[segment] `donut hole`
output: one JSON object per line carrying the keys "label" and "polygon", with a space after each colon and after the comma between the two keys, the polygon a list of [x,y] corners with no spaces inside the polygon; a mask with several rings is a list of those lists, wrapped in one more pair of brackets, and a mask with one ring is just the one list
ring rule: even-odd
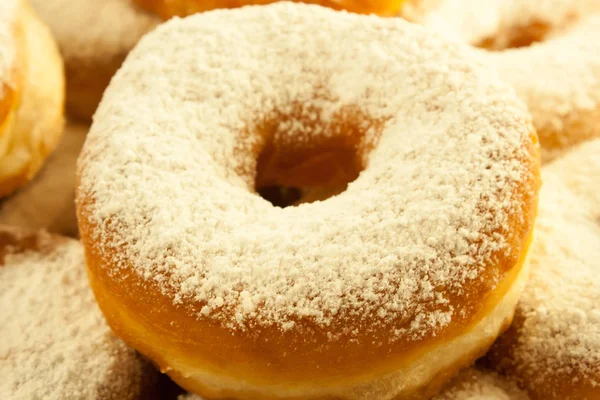
{"label": "donut hole", "polygon": [[500,51],[510,49],[527,47],[545,40],[549,37],[552,29],[549,24],[539,21],[533,21],[528,25],[514,26],[504,30],[496,35],[484,39],[477,44],[478,47],[493,51]]}
{"label": "donut hole", "polygon": [[257,192],[260,196],[268,201],[275,206],[283,208],[297,204],[300,202],[303,196],[303,193],[301,189],[296,187],[270,186],[268,187],[257,188]]}
{"label": "donut hole", "polygon": [[258,194],[276,206],[285,207],[325,200],[345,191],[349,184],[355,180],[364,168],[366,157],[373,146],[368,146],[367,133],[379,132],[383,125],[369,118],[363,113],[352,107],[345,108],[326,119],[321,111],[305,105],[294,105],[291,113],[285,115],[277,114],[260,128],[265,140],[258,156],[256,171],[255,189]]}

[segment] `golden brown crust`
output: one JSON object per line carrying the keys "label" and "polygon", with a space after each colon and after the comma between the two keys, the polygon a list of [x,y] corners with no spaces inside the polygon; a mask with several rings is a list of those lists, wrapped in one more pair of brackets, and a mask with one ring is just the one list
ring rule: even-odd
{"label": "golden brown crust", "polygon": [[[144,8],[158,15],[164,19],[168,19],[174,16],[185,16],[200,12],[223,8],[236,8],[248,5],[265,5],[281,0],[174,0],[133,0]],[[400,10],[404,0],[387,0],[383,1],[371,0],[292,0],[295,1],[313,4],[317,4],[339,10],[343,9],[354,12],[364,14],[377,14],[383,16],[396,16]]]}
{"label": "golden brown crust", "polygon": [[4,126],[0,126],[1,133],[8,142],[7,149],[0,164],[0,197],[3,197],[29,182],[39,170],[47,156],[56,146],[61,135],[64,122],[63,117],[64,95],[64,79],[61,60],[57,48],[48,31],[41,23],[27,4],[23,3],[22,8],[19,12],[16,31],[20,62],[19,73],[22,77],[22,84],[12,96],[13,111],[5,113]]}

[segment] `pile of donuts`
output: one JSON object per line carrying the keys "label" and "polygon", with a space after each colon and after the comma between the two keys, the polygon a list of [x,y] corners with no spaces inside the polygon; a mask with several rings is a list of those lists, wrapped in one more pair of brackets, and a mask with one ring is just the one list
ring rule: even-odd
{"label": "pile of donuts", "polygon": [[[0,399],[181,400],[600,400],[600,0],[377,0],[0,0],[0,377]],[[52,158],[63,158],[67,167],[51,178],[69,182],[59,190],[72,193],[77,228],[62,232],[49,225],[31,231],[15,217],[2,221],[2,203],[44,216],[57,213],[44,184]],[[76,168],[55,148],[73,125],[83,145],[75,146]]]}

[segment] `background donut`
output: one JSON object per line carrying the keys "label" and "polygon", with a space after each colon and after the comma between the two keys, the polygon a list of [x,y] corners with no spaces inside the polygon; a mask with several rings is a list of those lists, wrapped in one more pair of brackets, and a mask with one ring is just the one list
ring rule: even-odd
{"label": "background donut", "polygon": [[437,6],[417,19],[425,26],[457,40],[486,50],[477,51],[482,60],[497,69],[502,79],[512,86],[530,108],[543,151],[544,160],[549,161],[565,149],[594,137],[600,136],[600,41],[594,39],[600,36],[600,16],[593,17],[600,12],[600,0],[499,0],[482,2],[477,0],[443,0]]}
{"label": "background donut", "polygon": [[554,400],[570,399],[591,400],[600,398],[600,315],[597,308],[600,300],[600,183],[600,139],[583,144],[543,169],[544,184],[540,199],[540,209],[531,261],[532,275],[517,309],[514,323],[509,330],[494,346],[489,356],[491,366],[514,379],[523,387],[527,389],[533,399]]}
{"label": "background donut", "polygon": [[85,120],[91,119],[105,89],[129,52],[143,35],[151,30],[160,22],[158,18],[143,11],[129,0],[31,0],[32,4],[41,17],[48,25],[56,38],[65,63],[67,83],[67,110],[71,116]]}
{"label": "background donut", "polygon": [[[264,5],[276,2],[281,0],[133,0],[144,8],[155,13],[165,19],[175,16],[187,16],[195,13],[209,11],[214,9],[229,8],[237,8],[249,5]],[[339,10],[344,10],[366,14],[377,14],[383,16],[396,16],[400,11],[401,7],[405,0],[291,0],[304,3],[317,4]]]}
{"label": "background donut", "polygon": [[[526,259],[537,201],[539,159],[537,144],[528,113],[509,87],[462,49],[401,20],[369,17],[290,2],[267,6],[209,12],[165,23],[141,41],[112,81],[99,108],[79,162],[77,210],[92,286],[112,328],[126,341],[150,357],[186,388],[210,397],[391,399],[395,396],[432,393],[454,373],[481,355],[509,322],[527,273]],[[268,186],[332,186],[345,183],[346,191],[325,201],[280,210],[258,196],[255,189]],[[329,28],[305,35],[323,24]]]}
{"label": "background donut", "polygon": [[104,400],[108,399],[139,400],[154,399],[157,395],[158,374],[153,367],[111,333],[95,302],[86,278],[83,250],[79,242],[43,233],[30,233],[0,225],[0,335],[2,339],[0,343],[0,393],[4,399],[44,399],[51,400],[74,399]]}
{"label": "background donut", "polygon": [[64,83],[63,66],[55,44],[48,30],[33,12],[26,2],[19,0],[4,0],[0,6],[0,198],[9,194],[30,181],[37,173],[48,155],[56,146],[62,133],[63,123]]}

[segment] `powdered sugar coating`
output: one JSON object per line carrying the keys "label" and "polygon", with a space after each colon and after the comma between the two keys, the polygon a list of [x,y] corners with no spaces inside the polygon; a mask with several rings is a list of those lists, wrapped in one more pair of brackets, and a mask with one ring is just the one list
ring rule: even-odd
{"label": "powdered sugar coating", "polygon": [[[529,400],[529,397],[517,387],[515,383],[508,380],[491,371],[475,368],[469,368],[464,370],[448,384],[446,388],[439,394],[432,398],[432,400]],[[178,400],[204,400],[200,396],[192,394],[186,394],[178,397]]]}
{"label": "powdered sugar coating", "polygon": [[62,53],[67,62],[71,60],[81,60],[91,63],[113,59],[128,53],[142,36],[152,29],[161,21],[157,18],[143,11],[129,0],[30,0],[32,4],[43,20],[48,24],[56,38]]}
{"label": "powdered sugar coating", "polygon": [[15,27],[18,8],[21,0],[4,0],[0,2],[0,99],[2,98],[5,84],[8,85],[13,84],[8,79],[10,71],[14,66],[14,62],[16,50],[15,43]]}
{"label": "powdered sugar coating", "polygon": [[514,87],[518,94],[528,105],[540,135],[540,141],[547,149],[545,158],[553,158],[564,148],[590,138],[600,136],[600,128],[598,124],[600,120],[600,41],[592,39],[600,36],[600,15],[582,22],[566,33],[542,43],[525,48],[509,50],[500,53],[494,52],[483,54],[485,60],[496,67],[502,79]]}
{"label": "powdered sugar coating", "polygon": [[579,398],[574,388],[584,385],[597,388],[600,394],[600,279],[600,197],[600,139],[582,145],[564,157],[544,168],[543,175],[545,183],[540,196],[540,211],[536,229],[537,235],[532,252],[532,276],[518,307],[515,318],[517,324],[506,340],[501,340],[496,346],[492,354],[500,369],[506,369],[525,386],[541,398],[563,398],[561,393],[551,393],[556,382],[570,389],[574,397]]}
{"label": "powdered sugar coating", "polygon": [[477,45],[490,38],[502,48],[510,43],[515,33],[538,24],[548,31],[544,42],[525,47],[492,52],[482,50],[478,52],[483,61],[496,68],[502,79],[513,87],[529,108],[544,151],[544,160],[551,160],[566,148],[590,138],[600,136],[600,41],[594,39],[600,36],[600,0],[524,0],[468,1],[444,0],[439,7],[420,20],[422,24],[445,35],[467,43]]}
{"label": "powdered sugar coating", "polygon": [[[252,322],[289,329],[297,318],[307,318],[321,328],[344,316],[356,319],[377,316],[377,325],[399,320],[403,327],[396,335],[416,339],[440,332],[455,318],[469,313],[450,304],[448,294],[468,296],[467,288],[475,282],[493,287],[504,275],[481,267],[509,252],[504,231],[511,216],[524,220],[515,188],[532,177],[522,160],[529,158],[531,124],[524,107],[494,74],[467,57],[461,49],[399,19],[384,19],[340,13],[314,6],[280,3],[269,6],[212,12],[166,23],[141,41],[112,82],[97,113],[80,161],[79,211],[95,226],[92,236],[102,256],[119,249],[118,267],[160,284],[164,293],[200,318],[212,318],[241,330]],[[378,145],[367,157],[368,166],[343,194],[321,201],[280,210],[255,194],[253,186],[257,155],[266,140],[254,126],[276,114],[290,115],[292,104],[301,104],[304,115],[276,128],[273,142],[312,143],[328,135],[344,135],[339,129],[308,129],[305,120],[320,121],[317,127],[326,127],[337,113],[347,108],[384,122],[383,133],[367,121],[361,129],[363,143]]]}
{"label": "powdered sugar coating", "polygon": [[78,399],[120,399],[132,400],[140,397],[142,384],[153,384],[149,377],[157,378],[148,365],[140,359],[138,355],[113,336],[95,302],[87,281],[82,248],[75,240],[57,239],[46,234],[26,235],[4,227],[0,227],[0,333],[2,339],[0,343],[0,399],[43,399],[47,400]]}
{"label": "powdered sugar coating", "polygon": [[436,7],[430,7],[430,12],[424,14],[417,20],[422,24],[427,27],[459,41],[473,44],[477,44],[490,37],[498,36],[514,28],[526,27],[534,23],[542,23],[550,26],[552,30],[560,29],[572,22],[587,16],[591,13],[600,11],[600,1],[596,0],[491,0],[483,2],[478,0],[440,0]]}
{"label": "powdered sugar coating", "polygon": [[527,394],[520,390],[515,383],[506,379],[491,371],[474,367],[462,371],[439,395],[435,396],[432,400],[529,400]]}

